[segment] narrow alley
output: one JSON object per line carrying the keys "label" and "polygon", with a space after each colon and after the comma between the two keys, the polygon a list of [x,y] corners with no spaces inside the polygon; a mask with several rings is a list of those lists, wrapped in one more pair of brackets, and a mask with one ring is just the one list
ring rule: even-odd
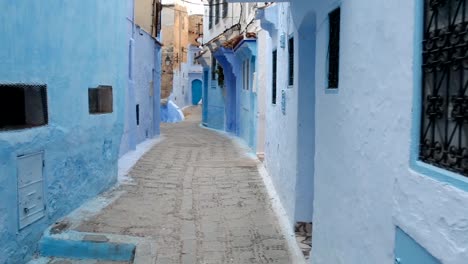
{"label": "narrow alley", "polygon": [[417,264],[468,264],[468,0],[416,0],[412,1],[338,0],[284,0],[260,2],[253,0],[0,0],[0,129],[0,264]]}
{"label": "narrow alley", "polygon": [[233,140],[216,132],[200,128],[200,108],[195,108],[182,123],[162,125],[162,133],[166,139],[148,152],[136,165],[130,173],[135,183],[121,186],[125,193],[116,201],[94,218],[81,225],[78,230],[84,232],[110,233],[153,238],[157,240],[157,264],[174,263],[204,263],[208,264],[231,263],[292,263],[289,259],[285,243],[272,210],[262,181],[257,170],[257,161],[247,157],[245,151],[235,144]]}

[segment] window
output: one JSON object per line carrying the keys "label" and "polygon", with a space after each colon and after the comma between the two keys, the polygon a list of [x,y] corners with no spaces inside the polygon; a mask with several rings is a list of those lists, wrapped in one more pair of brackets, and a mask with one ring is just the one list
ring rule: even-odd
{"label": "window", "polygon": [[213,56],[212,59],[211,74],[211,79],[214,80],[216,80],[216,76],[217,62],[215,58]]}
{"label": "window", "polygon": [[220,0],[216,0],[215,3],[215,24],[218,24],[220,19]]}
{"label": "window", "polygon": [[225,18],[227,17],[228,13],[229,4],[228,4],[227,0],[223,0],[223,10],[222,17]]}
{"label": "window", "polygon": [[339,80],[339,53],[340,31],[340,7],[329,13],[329,29],[328,66],[328,89],[334,89],[338,88]]}
{"label": "window", "polygon": [[288,44],[289,62],[288,84],[289,86],[293,86],[294,84],[294,38],[290,38]]}
{"label": "window", "polygon": [[468,41],[465,37],[466,17],[466,0],[429,1],[425,0],[424,35],[422,57],[422,103],[419,159],[424,162],[461,174],[468,177],[468,94],[467,90],[468,82],[468,70],[467,65],[468,59],[465,55]]}
{"label": "window", "polygon": [[209,21],[208,26],[209,24],[209,29],[212,29],[213,25],[213,0],[209,0],[209,15],[208,17]]}
{"label": "window", "polygon": [[273,51],[272,62],[272,104],[276,104],[277,92],[277,50],[275,50]]}
{"label": "window", "polygon": [[138,103],[136,106],[136,123],[138,127],[140,124],[140,108]]}
{"label": "window", "polygon": [[112,86],[102,86],[102,85],[95,88],[88,88],[89,104],[89,114],[113,113],[113,101]]}
{"label": "window", "polygon": [[46,125],[48,123],[47,96],[46,85],[7,84],[0,84],[0,130],[7,130],[22,129]]}

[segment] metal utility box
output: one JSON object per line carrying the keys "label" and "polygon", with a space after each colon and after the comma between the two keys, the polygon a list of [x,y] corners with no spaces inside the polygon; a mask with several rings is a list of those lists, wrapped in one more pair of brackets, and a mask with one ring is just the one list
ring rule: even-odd
{"label": "metal utility box", "polygon": [[32,154],[17,157],[17,164],[18,196],[19,229],[22,229],[45,216],[44,182],[43,171],[44,163],[43,156],[43,152],[40,152]]}

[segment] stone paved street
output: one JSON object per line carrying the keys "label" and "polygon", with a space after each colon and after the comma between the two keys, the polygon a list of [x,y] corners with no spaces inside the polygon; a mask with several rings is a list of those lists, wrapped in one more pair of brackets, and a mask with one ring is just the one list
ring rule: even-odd
{"label": "stone paved street", "polygon": [[257,169],[257,161],[247,157],[244,150],[236,146],[232,139],[199,127],[200,111],[195,108],[184,123],[162,125],[162,130],[165,140],[153,148],[139,161],[130,174],[134,180],[134,184],[120,186],[126,191],[120,198],[92,219],[79,226],[79,231],[121,234],[135,236],[148,237],[157,241],[157,264],[182,263],[186,264],[201,263],[209,264],[232,263],[240,264],[257,263],[274,263],[287,264],[291,263],[286,244],[270,205],[268,197]]}

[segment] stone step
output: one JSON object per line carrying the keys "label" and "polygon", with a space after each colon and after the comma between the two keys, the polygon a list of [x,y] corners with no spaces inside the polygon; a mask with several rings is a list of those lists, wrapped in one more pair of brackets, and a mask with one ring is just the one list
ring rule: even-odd
{"label": "stone step", "polygon": [[84,260],[74,259],[56,258],[52,257],[38,257],[28,262],[27,264],[130,264],[133,262],[123,261],[117,261],[97,260],[92,260],[88,259]]}
{"label": "stone step", "polygon": [[81,232],[70,230],[70,225],[65,221],[54,224],[56,225],[48,228],[39,242],[38,249],[38,256],[42,257],[35,260],[30,264],[47,264],[100,263],[118,263],[151,264],[155,263],[156,255],[155,246],[155,242],[143,238],[119,235]]}

